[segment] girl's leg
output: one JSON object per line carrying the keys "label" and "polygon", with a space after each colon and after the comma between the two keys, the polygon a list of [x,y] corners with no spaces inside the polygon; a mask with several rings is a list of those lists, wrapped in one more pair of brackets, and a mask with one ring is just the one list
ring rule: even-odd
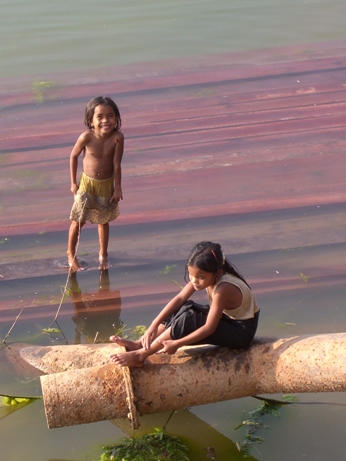
{"label": "girl's leg", "polygon": [[[126,348],[127,351],[132,351],[137,350],[142,348],[142,345],[141,338],[135,341],[124,338],[115,335],[110,337],[110,341],[115,343]],[[160,336],[164,331],[165,330],[165,326],[163,324],[158,327],[157,337]]]}
{"label": "girl's leg", "polygon": [[85,223],[86,222],[80,223],[72,220],[70,227],[68,237],[68,247],[67,251],[68,259],[68,264],[71,271],[74,272],[84,270],[80,265],[78,261],[76,253],[77,245],[80,235],[81,230]]}
{"label": "girl's leg", "polygon": [[153,341],[149,349],[142,348],[135,350],[122,353],[118,353],[111,355],[111,361],[121,366],[135,367],[139,367],[143,366],[145,359],[151,355],[155,354],[164,347],[162,341],[166,340],[171,339],[171,330],[170,328],[166,330]]}
{"label": "girl's leg", "polygon": [[99,258],[100,266],[99,264],[99,269],[103,270],[107,270],[109,268],[108,261],[108,253],[109,231],[109,223],[105,223],[107,224],[98,224],[99,246],[100,244]]}

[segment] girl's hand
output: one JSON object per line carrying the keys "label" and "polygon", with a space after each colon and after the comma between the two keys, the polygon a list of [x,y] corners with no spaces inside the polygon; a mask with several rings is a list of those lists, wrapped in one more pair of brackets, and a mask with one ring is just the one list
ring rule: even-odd
{"label": "girl's hand", "polygon": [[174,354],[174,353],[178,350],[179,346],[175,340],[165,340],[160,343],[164,346],[160,351],[160,353]]}
{"label": "girl's hand", "polygon": [[72,184],[71,187],[71,193],[72,191],[73,195],[76,195],[77,192],[79,187],[78,186],[77,184]]}
{"label": "girl's hand", "polygon": [[148,350],[151,344],[156,337],[157,335],[157,327],[150,326],[146,331],[142,337],[140,339],[142,345],[144,349]]}
{"label": "girl's hand", "polygon": [[110,200],[110,203],[114,202],[118,203],[119,201],[123,199],[122,190],[120,187],[117,187],[114,191],[113,195]]}

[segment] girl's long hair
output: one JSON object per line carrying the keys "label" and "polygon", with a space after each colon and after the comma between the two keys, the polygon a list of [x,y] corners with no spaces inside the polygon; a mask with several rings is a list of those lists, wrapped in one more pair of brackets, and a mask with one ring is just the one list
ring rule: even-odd
{"label": "girl's long hair", "polygon": [[234,265],[230,261],[226,259],[222,251],[220,244],[207,241],[202,241],[193,248],[186,262],[185,271],[185,280],[188,284],[188,266],[195,266],[206,272],[218,274],[220,270],[232,275],[242,280],[250,288],[244,277],[240,274]]}
{"label": "girl's long hair", "polygon": [[110,98],[106,96],[100,96],[96,97],[89,101],[86,107],[85,112],[84,124],[88,127],[89,130],[92,130],[92,121],[96,107],[100,105],[106,106],[110,106],[113,110],[117,119],[117,123],[115,127],[115,131],[118,131],[121,127],[121,119],[120,112],[117,106],[114,101]]}

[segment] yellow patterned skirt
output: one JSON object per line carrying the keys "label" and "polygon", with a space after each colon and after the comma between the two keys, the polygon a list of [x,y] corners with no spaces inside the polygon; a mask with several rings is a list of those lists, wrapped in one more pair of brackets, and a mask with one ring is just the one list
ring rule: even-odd
{"label": "yellow patterned skirt", "polygon": [[94,224],[105,224],[117,218],[120,214],[118,202],[108,203],[113,194],[114,188],[114,177],[103,180],[99,180],[91,178],[82,173],[78,191],[74,198],[74,203],[70,215],[70,219],[77,222],[83,223],[87,221]]}

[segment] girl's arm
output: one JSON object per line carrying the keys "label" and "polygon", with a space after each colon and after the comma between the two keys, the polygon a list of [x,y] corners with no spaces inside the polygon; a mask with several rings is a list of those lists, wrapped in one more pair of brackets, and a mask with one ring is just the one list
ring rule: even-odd
{"label": "girl's arm", "polygon": [[195,290],[189,282],[163,309],[156,317],[151,324],[141,339],[142,344],[145,349],[148,349],[152,341],[156,338],[158,326],[171,315],[179,310],[182,305],[188,300],[195,291]]}
{"label": "girl's arm", "polygon": [[205,325],[199,328],[190,334],[177,340],[171,340],[163,341],[164,347],[161,351],[171,354],[175,353],[177,349],[183,346],[194,344],[206,338],[215,332],[218,325],[224,309],[231,296],[238,298],[240,290],[232,284],[221,283],[215,291]]}
{"label": "girl's arm", "polygon": [[122,175],[121,172],[121,163],[123,155],[124,149],[124,136],[122,132],[118,131],[117,133],[115,149],[113,161],[114,181],[114,192],[112,198],[110,199],[110,203],[114,201],[118,202],[123,199],[121,184]]}
{"label": "girl's arm", "polygon": [[71,191],[74,195],[78,192],[77,176],[78,158],[80,154],[84,151],[85,147],[85,145],[86,133],[82,133],[84,134],[80,135],[70,155],[70,169],[71,187]]}

